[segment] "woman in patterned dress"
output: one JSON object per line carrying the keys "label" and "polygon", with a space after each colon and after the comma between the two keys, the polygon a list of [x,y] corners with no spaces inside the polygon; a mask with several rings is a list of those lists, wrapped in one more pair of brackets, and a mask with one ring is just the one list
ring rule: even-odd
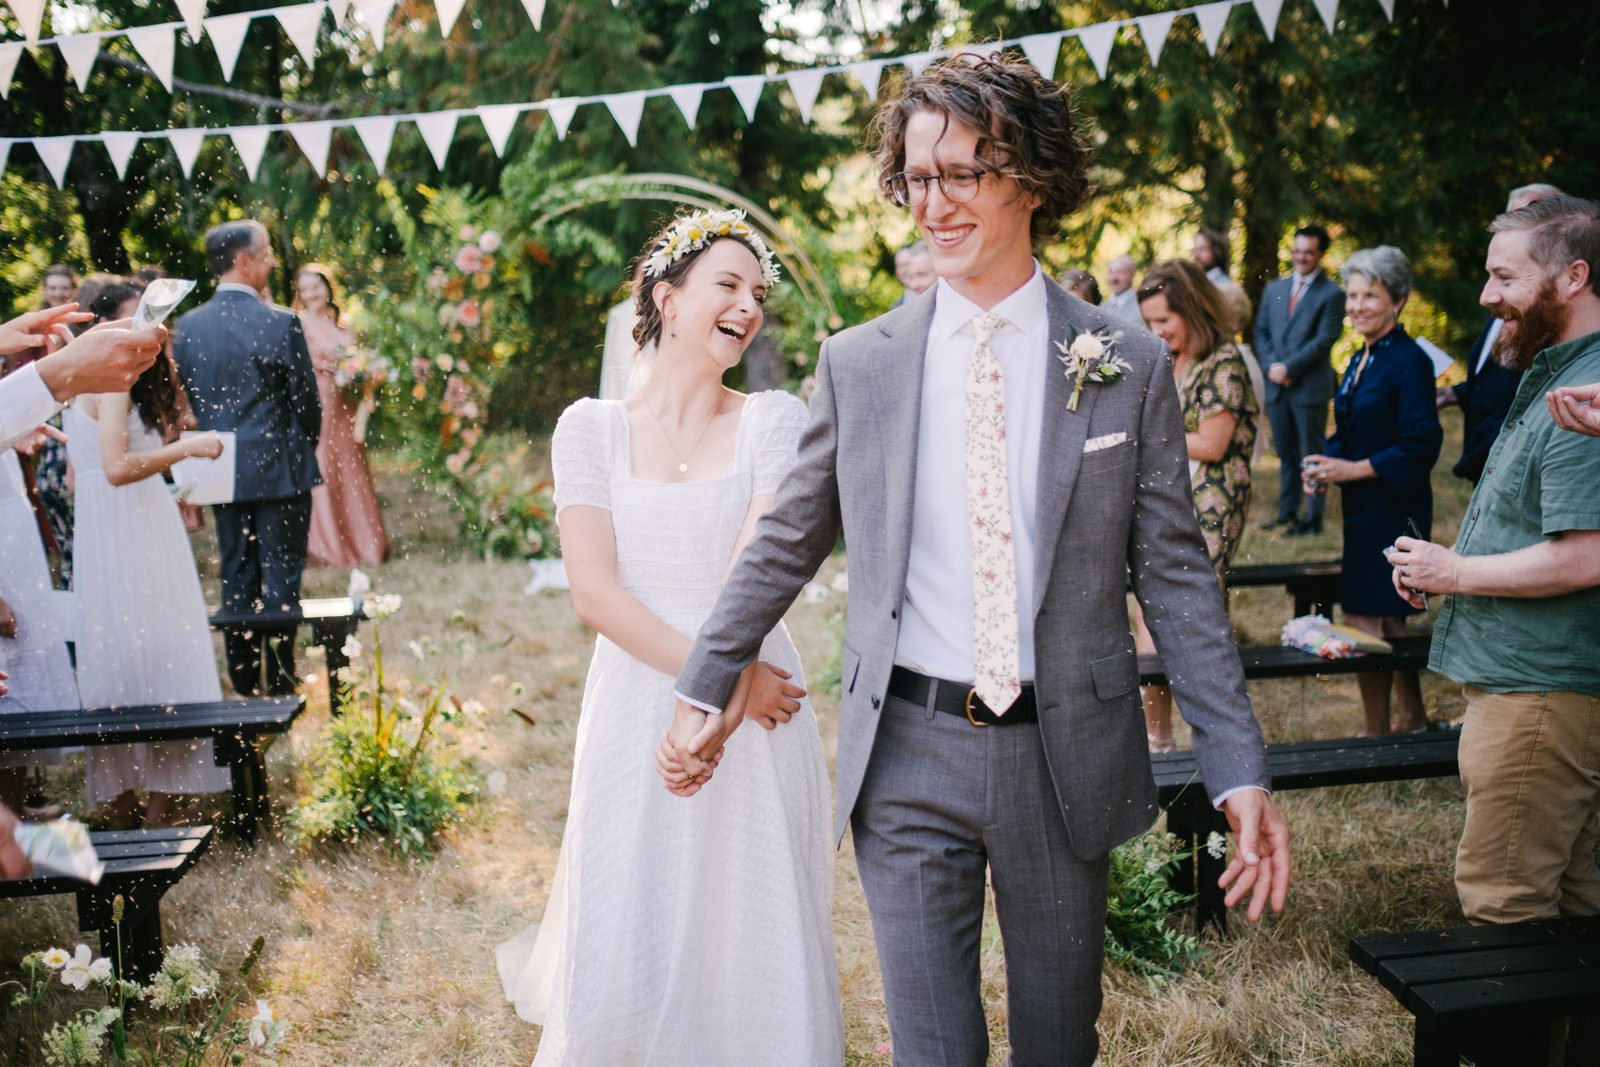
{"label": "woman in patterned dress", "polygon": [[[1140,310],[1150,330],[1169,345],[1184,418],[1192,492],[1209,558],[1221,582],[1244,529],[1251,489],[1250,459],[1256,438],[1260,407],[1244,357],[1233,342],[1233,315],[1219,290],[1192,261],[1171,259],[1154,267],[1145,277],[1138,292]],[[1161,685],[1142,688],[1150,749],[1157,752],[1173,750],[1171,688]],[[1136,645],[1140,654],[1156,651],[1136,605]]]}

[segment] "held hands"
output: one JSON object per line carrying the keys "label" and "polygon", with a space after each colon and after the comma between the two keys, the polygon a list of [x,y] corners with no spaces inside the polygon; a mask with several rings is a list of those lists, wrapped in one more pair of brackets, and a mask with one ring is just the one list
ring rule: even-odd
{"label": "held hands", "polygon": [[1291,878],[1290,832],[1270,796],[1261,790],[1251,788],[1235,791],[1223,804],[1223,810],[1235,837],[1234,857],[1219,879],[1218,885],[1227,891],[1224,900],[1225,906],[1231,909],[1248,894],[1251,898],[1245,916],[1252,922],[1258,922],[1268,903],[1275,913],[1283,911]]}
{"label": "held hands", "polygon": [[722,756],[722,745],[720,741],[705,759],[698,754],[707,750],[694,743],[718,724],[714,721],[734,716],[736,720],[727,732],[731,734],[743,712],[731,707],[719,715],[712,715],[678,698],[673,721],[663,736],[655,755],[655,765],[669,792],[682,797],[693,796],[710,778]]}
{"label": "held hands", "polygon": [[1401,535],[1386,553],[1386,558],[1393,569],[1391,579],[1396,592],[1410,605],[1417,608],[1426,608],[1426,595],[1433,593],[1446,594],[1459,592],[1459,571],[1461,557],[1454,551],[1441,545]]}

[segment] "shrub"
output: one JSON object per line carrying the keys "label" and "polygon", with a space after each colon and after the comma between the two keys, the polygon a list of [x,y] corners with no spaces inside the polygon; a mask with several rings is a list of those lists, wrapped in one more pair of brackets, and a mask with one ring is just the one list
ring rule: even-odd
{"label": "shrub", "polygon": [[[1192,902],[1194,896],[1173,889],[1167,877],[1187,855],[1174,835],[1151,830],[1114,849],[1110,856],[1109,888],[1106,927],[1106,958],[1146,978],[1154,988],[1177,976],[1203,955],[1197,937],[1177,931],[1172,924],[1172,910]],[[1215,847],[1214,841],[1204,847]]]}

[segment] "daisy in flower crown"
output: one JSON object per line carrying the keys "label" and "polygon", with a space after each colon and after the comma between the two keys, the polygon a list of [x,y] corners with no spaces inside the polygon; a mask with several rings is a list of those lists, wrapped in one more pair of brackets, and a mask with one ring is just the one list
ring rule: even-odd
{"label": "daisy in flower crown", "polygon": [[718,211],[704,211],[686,215],[678,219],[663,233],[646,260],[643,272],[646,278],[664,275],[674,262],[703,248],[720,237],[735,237],[747,243],[758,256],[765,285],[770,288],[780,280],[779,270],[772,253],[759,233],[748,223],[742,210],[731,209]]}

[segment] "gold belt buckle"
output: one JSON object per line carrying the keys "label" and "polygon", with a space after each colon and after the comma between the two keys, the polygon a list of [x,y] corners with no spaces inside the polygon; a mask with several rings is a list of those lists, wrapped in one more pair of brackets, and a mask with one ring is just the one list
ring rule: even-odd
{"label": "gold belt buckle", "polygon": [[966,716],[969,722],[976,727],[982,728],[986,728],[993,724],[980,722],[974,719],[972,711],[973,703],[975,696],[975,687],[971,687],[965,699],[964,707]]}

